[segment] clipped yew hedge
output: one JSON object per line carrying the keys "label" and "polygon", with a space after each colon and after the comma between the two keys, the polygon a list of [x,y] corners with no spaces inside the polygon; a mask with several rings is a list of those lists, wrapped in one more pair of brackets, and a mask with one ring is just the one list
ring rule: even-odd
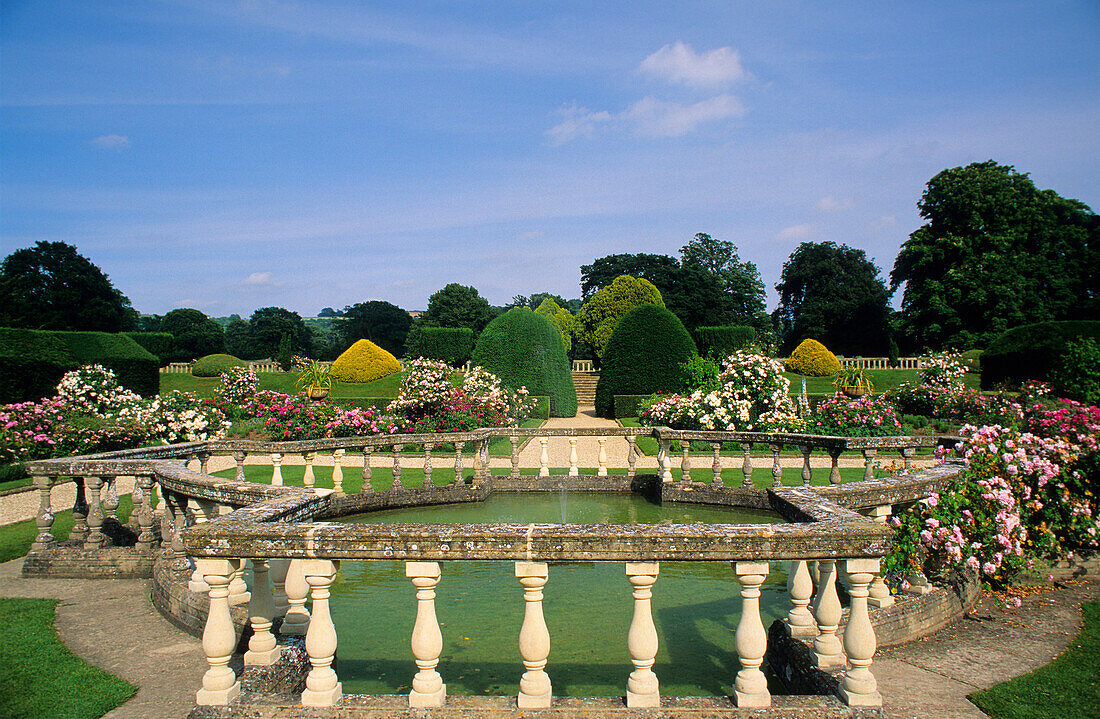
{"label": "clipped yew hedge", "polygon": [[727,357],[737,351],[748,347],[757,341],[757,333],[755,328],[751,326],[725,325],[723,326],[705,326],[696,328],[693,334],[700,355],[720,359]]}
{"label": "clipped yew hedge", "polygon": [[330,375],[332,379],[350,383],[370,383],[401,371],[401,364],[392,354],[366,339],[360,339],[339,356],[332,365]]}
{"label": "clipped yew hedge", "polygon": [[211,354],[198,359],[192,364],[191,371],[193,377],[219,377],[233,367],[242,366],[247,366],[248,362],[229,354]]}
{"label": "clipped yew hedge", "polygon": [[503,384],[514,389],[524,385],[531,395],[547,395],[549,399],[549,417],[574,417],[577,411],[577,400],[569,363],[558,328],[544,316],[529,309],[516,307],[497,317],[488,324],[479,337],[471,359],[472,364],[483,368],[501,378]]}
{"label": "clipped yew hedge", "polygon": [[112,370],[122,386],[144,396],[153,396],[159,392],[159,359],[126,335],[100,332],[77,332],[0,328],[0,402],[5,403],[28,401],[53,396],[57,385],[63,375],[84,365],[99,364]]}
{"label": "clipped yew hedge", "polygon": [[1017,384],[1029,379],[1046,381],[1050,379],[1052,371],[1064,363],[1067,343],[1078,338],[1090,338],[1100,341],[1100,321],[1050,321],[1015,327],[1002,334],[980,355],[981,375],[981,385],[983,389],[993,389],[1002,382]]}
{"label": "clipped yew hedge", "polygon": [[597,416],[612,418],[615,412],[614,399],[616,395],[646,395],[661,391],[678,391],[682,382],[682,371],[680,365],[696,355],[696,346],[683,324],[673,313],[662,306],[647,304],[632,309],[622,317],[608,341],[601,365],[601,371],[596,390],[595,404]]}
{"label": "clipped yew hedge", "polygon": [[123,333],[149,352],[157,357],[161,366],[167,366],[170,362],[174,338],[172,334],[165,332],[127,332]]}
{"label": "clipped yew hedge", "polygon": [[455,367],[463,366],[470,358],[475,345],[476,335],[471,328],[433,327],[423,327],[414,325],[408,336],[406,344],[406,355],[413,358],[420,357],[445,361]]}

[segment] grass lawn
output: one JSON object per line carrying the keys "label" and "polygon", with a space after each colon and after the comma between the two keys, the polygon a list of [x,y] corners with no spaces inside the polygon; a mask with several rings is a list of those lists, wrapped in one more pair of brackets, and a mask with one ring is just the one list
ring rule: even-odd
{"label": "grass lawn", "polygon": [[[383,397],[391,400],[397,396],[401,377],[401,373],[396,373],[371,383],[349,383],[333,380],[330,397],[335,400]],[[174,390],[193,392],[203,398],[211,398],[219,378],[201,378],[186,374],[165,373],[160,375],[160,390],[162,394]],[[296,384],[298,374],[291,372],[285,373],[258,373],[258,390],[269,390],[294,395],[298,390]]]}
{"label": "grass lawn", "polygon": [[[26,555],[37,533],[37,527],[33,519],[14,523],[0,527],[0,564]],[[58,540],[63,540],[68,537],[74,523],[71,510],[56,512],[51,532]],[[132,503],[130,495],[122,495],[117,513],[119,520],[124,523],[128,520],[132,510]]]}
{"label": "grass lawn", "polygon": [[0,674],[0,715],[9,719],[95,719],[123,703],[136,693],[137,687],[75,657],[60,640],[53,626],[57,600],[42,599],[1,598],[0,603],[0,624],[6,629],[0,641],[0,665],[5,669]]}
{"label": "grass lawn", "polygon": [[[907,382],[919,384],[919,370],[885,369],[887,370],[864,370],[874,384],[874,390],[876,394],[895,388],[901,384]],[[835,390],[832,377],[806,377],[807,394],[833,394]],[[790,390],[792,395],[800,394],[803,376],[785,371],[784,375],[790,380]],[[967,387],[974,389],[980,389],[980,375],[975,373],[967,373],[964,377],[964,382]]]}
{"label": "grass lawn", "polygon": [[1080,633],[1063,654],[1047,665],[1032,672],[973,694],[968,697],[983,711],[996,719],[1084,719],[1100,716],[1100,602],[1090,602],[1083,606],[1083,626]]}

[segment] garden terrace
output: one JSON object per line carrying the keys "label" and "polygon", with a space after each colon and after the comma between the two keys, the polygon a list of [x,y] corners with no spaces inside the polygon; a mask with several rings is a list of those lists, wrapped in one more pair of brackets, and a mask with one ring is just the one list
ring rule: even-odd
{"label": "garden terrace", "polygon": [[[888,478],[873,478],[871,468],[878,452],[897,452],[908,465],[914,450],[932,445],[928,437],[846,438],[784,434],[676,431],[663,428],[575,429],[494,428],[454,434],[376,436],[289,442],[216,441],[28,463],[40,495],[39,534],[24,567],[24,573],[64,575],[108,552],[131,553],[153,566],[155,604],[176,623],[202,633],[208,667],[193,716],[304,716],[302,707],[337,706],[342,716],[406,715],[410,708],[441,707],[459,715],[546,708],[560,716],[611,715],[654,706],[686,717],[741,707],[770,707],[776,715],[844,716],[882,704],[870,668],[876,646],[875,623],[897,641],[898,609],[879,573],[881,558],[889,551],[891,532],[884,525],[892,505],[912,503],[943,487],[959,466],[948,464]],[[513,562],[526,607],[520,634],[520,692],[516,699],[447,697],[443,679],[436,670],[443,645],[433,605],[444,562]],[[650,608],[663,561],[729,562],[742,599],[735,646],[740,663],[732,698],[662,697],[653,665],[659,641]],[[627,700],[554,698],[547,667],[551,637],[542,616],[542,590],[554,573],[550,563],[623,562],[623,603],[633,603],[633,619],[624,642],[634,671],[624,678]],[[339,522],[342,516],[383,508],[480,501],[491,493],[561,489],[644,492],[666,501],[767,508],[779,515],[781,524],[602,525],[598,524],[388,524]],[[409,675],[415,674],[408,697],[344,696],[333,664],[340,634],[354,629],[333,626],[328,597],[341,560],[403,560],[417,600]],[[112,482],[119,475],[135,475],[136,536],[132,547],[112,547]],[[760,584],[782,562],[789,563],[787,617],[766,633],[759,608]],[[80,513],[69,540],[54,540],[50,489],[66,477],[77,477]],[[713,445],[713,481],[691,481],[690,442]],[[797,446],[804,458],[800,485],[782,486],[779,449]],[[859,451],[867,468],[862,481],[840,483],[837,460],[844,451]],[[752,446],[770,447],[772,487],[753,487]],[[793,696],[771,696],[761,667],[766,655],[779,676],[796,677]],[[599,442],[596,475],[581,474],[575,447],[582,437]],[[720,447],[730,444],[744,448],[732,467],[744,475],[739,487],[725,485]],[[637,467],[636,439],[655,438],[660,449],[655,473]],[[305,463],[302,488],[282,484],[281,458],[297,453]],[[604,450],[609,442],[626,442],[629,460],[625,475],[609,473]],[[487,447],[503,437],[512,444],[505,475],[492,474]],[[563,439],[570,445],[570,467],[558,472],[547,465],[547,445]],[[361,453],[362,490],[347,493],[342,478],[350,453]],[[243,480],[249,457],[271,463],[270,485]],[[317,488],[311,473],[319,453],[333,463],[332,488]],[[541,443],[541,459],[536,467],[520,467],[518,447],[529,438]],[[214,455],[230,455],[237,469],[229,479],[204,472]],[[237,642],[247,642],[243,674],[230,667]],[[683,444],[680,481],[673,481],[673,441]],[[394,482],[380,491],[369,480],[385,466]],[[410,462],[417,463],[423,480],[415,484],[401,473]],[[814,469],[829,471],[827,487],[809,486]],[[244,561],[252,563],[251,592],[242,581]],[[810,467],[815,450],[830,461],[825,467]],[[432,468],[441,456],[455,467]],[[453,453],[432,454],[445,443]],[[116,558],[114,574],[126,569]]]}

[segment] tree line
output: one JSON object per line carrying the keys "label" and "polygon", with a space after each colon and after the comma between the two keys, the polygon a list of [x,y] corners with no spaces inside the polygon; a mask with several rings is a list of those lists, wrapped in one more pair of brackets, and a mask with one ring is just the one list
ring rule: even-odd
{"label": "tree line", "polygon": [[[477,334],[497,315],[513,307],[530,307],[556,322],[573,358],[598,357],[610,317],[639,300],[663,304],[692,331],[702,327],[736,325],[754,328],[758,338],[785,353],[807,337],[819,340],[838,354],[880,356],[953,348],[983,348],[1010,327],[1048,320],[1096,319],[1100,314],[1100,221],[1086,204],[1036,187],[1027,174],[991,161],[943,170],[929,181],[917,206],[925,223],[904,241],[888,278],[864,251],[834,242],[802,242],[787,259],[775,288],[779,295],[778,308],[767,314],[765,287],[755,264],[741,259],[734,243],[699,232],[680,249],[679,256],[640,253],[607,255],[580,267],[580,297],[569,299],[546,292],[515,296],[505,307],[494,307],[473,288],[452,282],[432,295],[418,319],[390,302],[375,300],[323,311],[309,320],[278,306],[257,309],[250,317],[211,318],[196,309],[176,309],[162,316],[139,315],[101,270],[64,242],[44,242],[13,252],[0,265],[0,326],[52,329],[167,332],[174,337],[173,359],[186,359],[223,351],[248,360],[275,356],[282,350],[330,360],[358,339],[367,338],[397,356],[404,354],[410,338],[427,327],[467,327]],[[892,311],[889,298],[902,290],[901,312]]]}

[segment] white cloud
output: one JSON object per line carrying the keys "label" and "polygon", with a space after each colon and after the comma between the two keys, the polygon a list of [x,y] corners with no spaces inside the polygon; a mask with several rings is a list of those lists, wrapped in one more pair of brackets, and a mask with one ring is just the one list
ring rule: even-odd
{"label": "white cloud", "polygon": [[816,209],[823,212],[834,212],[853,208],[853,201],[849,198],[837,198],[831,195],[821,198],[815,205]]}
{"label": "white cloud", "polygon": [[873,229],[880,229],[897,224],[897,219],[895,215],[883,215],[876,220],[872,225]]}
{"label": "white cloud", "polygon": [[129,148],[131,145],[129,138],[127,136],[115,134],[109,134],[96,137],[90,143],[96,146],[107,149],[112,149],[119,150]]}
{"label": "white cloud", "polygon": [[815,235],[815,227],[807,223],[785,227],[776,234],[776,239],[783,241],[804,241],[809,239]]}
{"label": "white cloud", "polygon": [[695,87],[722,87],[750,77],[742,66],[739,52],[729,47],[718,48],[704,53],[696,53],[690,45],[678,41],[671,45],[666,45],[644,59],[639,66],[640,72],[669,82],[683,84]]}
{"label": "white cloud", "polygon": [[739,99],[731,95],[724,94],[689,105],[672,102],[667,102],[651,97],[647,97],[633,104],[621,115],[635,124],[635,134],[651,137],[678,137],[694,131],[700,124],[744,115],[745,109]]}
{"label": "white cloud", "polygon": [[249,275],[243,282],[243,284],[251,286],[271,286],[275,284],[271,272],[256,272]]}
{"label": "white cloud", "polygon": [[561,108],[558,112],[565,119],[546,132],[552,145],[561,145],[580,137],[590,137],[594,132],[597,125],[611,121],[613,116],[607,111],[593,112],[576,105]]}

